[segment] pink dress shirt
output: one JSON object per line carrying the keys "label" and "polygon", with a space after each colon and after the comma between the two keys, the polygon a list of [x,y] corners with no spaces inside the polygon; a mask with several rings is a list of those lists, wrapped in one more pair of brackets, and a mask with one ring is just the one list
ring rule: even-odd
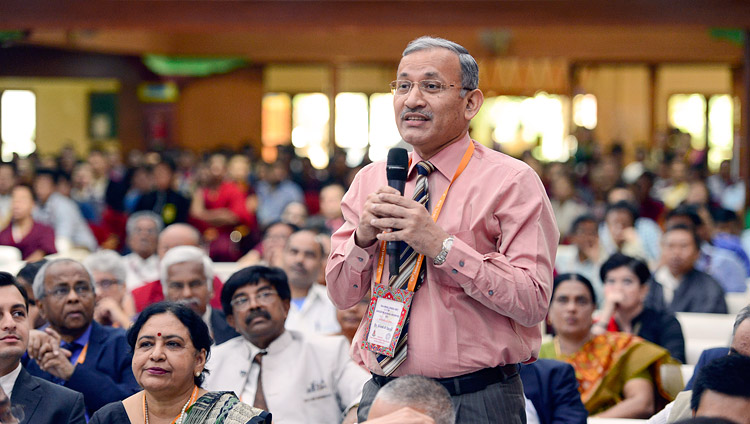
{"label": "pink dress shirt", "polygon": [[[542,184],[532,169],[522,162],[473,142],[467,135],[432,157],[430,161],[438,169],[429,176],[430,210],[448,186],[469,143],[474,143],[475,151],[466,169],[452,185],[437,223],[454,238],[454,243],[443,265],[435,266],[431,258],[426,258],[426,281],[416,293],[411,306],[407,358],[392,375],[416,374],[436,378],[446,378],[500,365],[532,361],[537,357],[541,339],[539,324],[545,317],[550,302],[555,256],[559,234],[552,209]],[[332,252],[326,268],[328,294],[339,309],[349,308],[361,300],[371,288],[377,266],[377,243],[364,249],[355,244],[354,235],[362,208],[368,194],[387,184],[384,161],[367,166],[358,173],[341,204],[346,223],[332,236]],[[351,349],[352,359],[377,374],[383,374],[374,353],[359,348],[366,332],[363,321],[355,335]],[[422,159],[415,153],[410,153],[411,160],[405,194],[410,197],[414,190],[416,177],[415,165]],[[387,284],[388,268],[386,263],[383,280]]]}

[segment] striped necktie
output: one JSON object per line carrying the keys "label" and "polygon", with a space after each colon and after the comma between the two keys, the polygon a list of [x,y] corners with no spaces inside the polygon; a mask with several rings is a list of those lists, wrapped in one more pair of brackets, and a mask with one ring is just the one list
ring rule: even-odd
{"label": "striped necktie", "polygon": [[[399,274],[396,276],[390,276],[389,283],[390,287],[404,290],[407,289],[409,280],[417,262],[418,254],[409,246],[402,242],[402,251],[399,262]],[[390,376],[406,358],[409,320],[408,315],[401,334],[398,341],[392,358],[385,355],[378,355],[377,359],[386,376]],[[418,175],[414,192],[413,199],[423,205],[429,210],[428,204],[429,198],[428,175],[436,169],[429,161],[422,161],[416,164]],[[425,262],[423,261],[418,277],[415,292],[419,289],[424,279],[426,266]]]}

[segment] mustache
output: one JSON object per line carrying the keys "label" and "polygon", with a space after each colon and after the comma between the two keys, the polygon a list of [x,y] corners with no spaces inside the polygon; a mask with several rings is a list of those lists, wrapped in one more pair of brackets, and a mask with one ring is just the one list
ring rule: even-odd
{"label": "mustache", "polygon": [[186,306],[195,305],[199,304],[200,302],[197,298],[193,297],[194,298],[181,299],[176,302],[177,303],[181,304]]}
{"label": "mustache", "polygon": [[401,119],[405,119],[405,115],[408,113],[416,113],[421,114],[428,118],[428,119],[432,119],[433,118],[433,114],[423,108],[413,108],[405,107],[405,109],[401,112],[400,117]]}
{"label": "mustache", "polygon": [[250,312],[245,320],[245,325],[249,325],[252,320],[258,317],[262,317],[268,320],[272,319],[271,318],[270,314],[266,311],[262,309],[257,309],[255,310]]}

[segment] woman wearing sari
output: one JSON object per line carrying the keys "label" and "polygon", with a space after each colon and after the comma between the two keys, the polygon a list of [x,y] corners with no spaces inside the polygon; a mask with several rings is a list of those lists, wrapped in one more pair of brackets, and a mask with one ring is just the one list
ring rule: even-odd
{"label": "woman wearing sari", "polygon": [[607,333],[596,335],[591,332],[596,301],[593,288],[589,280],[578,274],[561,274],[555,278],[548,320],[556,332],[555,339],[542,345],[539,357],[562,360],[573,365],[584,405],[592,416],[611,418],[646,418],[651,416],[663,402],[671,400],[672,396],[667,393],[661,381],[660,365],[673,362],[666,350],[636,336],[623,333]]}
{"label": "woman wearing sari", "polygon": [[100,409],[92,416],[90,424],[118,423],[145,424],[173,423],[178,424],[271,424],[271,414],[242,403],[233,392],[209,392],[200,388],[207,372],[205,364],[210,352],[211,341],[208,329],[202,318],[185,305],[169,302],[162,302],[147,307],[128,331],[128,342],[133,352],[132,369],[138,383],[144,390],[120,402],[113,402]]}

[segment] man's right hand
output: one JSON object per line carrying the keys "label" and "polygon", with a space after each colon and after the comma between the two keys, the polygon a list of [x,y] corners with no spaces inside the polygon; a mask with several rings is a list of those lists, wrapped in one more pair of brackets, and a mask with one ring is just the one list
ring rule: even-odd
{"label": "man's right hand", "polygon": [[408,407],[404,407],[390,414],[376,418],[372,420],[367,420],[362,424],[435,424],[435,422],[432,418],[413,409]]}
{"label": "man's right hand", "polygon": [[363,248],[368,247],[375,243],[377,234],[381,232],[381,230],[371,225],[371,220],[382,217],[374,213],[373,206],[384,203],[378,197],[379,194],[386,193],[401,195],[399,191],[389,186],[382,186],[375,192],[368,195],[366,201],[359,218],[359,224],[355,233],[355,242],[358,246]]}
{"label": "man's right hand", "polygon": [[60,340],[59,335],[57,339],[50,333],[34,329],[29,331],[29,343],[27,349],[28,354],[31,358],[38,359],[45,353],[48,351],[57,351],[60,345]]}

